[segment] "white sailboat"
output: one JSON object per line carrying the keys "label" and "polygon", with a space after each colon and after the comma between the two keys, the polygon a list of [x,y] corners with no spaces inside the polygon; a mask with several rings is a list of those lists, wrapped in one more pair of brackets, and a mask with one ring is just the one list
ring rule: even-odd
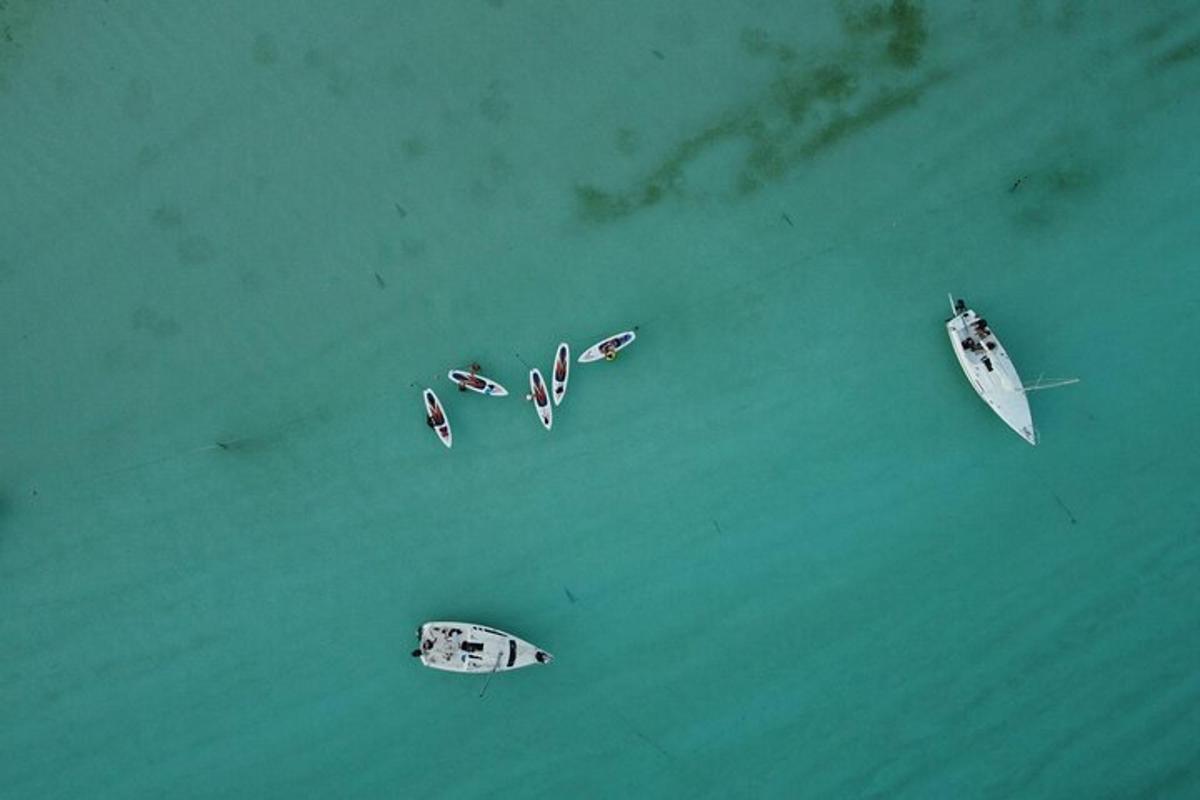
{"label": "white sailboat", "polygon": [[419,657],[426,667],[447,671],[469,673],[492,673],[510,670],[537,664],[549,664],[553,659],[552,655],[528,642],[500,630],[472,623],[439,621],[425,623],[416,630],[420,646],[412,652],[413,657]]}
{"label": "white sailboat", "polygon": [[946,322],[946,329],[957,359],[973,388],[1006,424],[1032,445],[1037,445],[1037,435],[1026,394],[1031,391],[1065,385],[1078,382],[1076,378],[1024,386],[1009,356],[986,321],[960,299],[956,301],[950,296],[953,315]]}

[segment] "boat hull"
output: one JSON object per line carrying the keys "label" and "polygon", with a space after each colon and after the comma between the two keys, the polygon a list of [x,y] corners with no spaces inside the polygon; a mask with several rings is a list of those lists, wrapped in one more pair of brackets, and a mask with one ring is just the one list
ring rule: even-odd
{"label": "boat hull", "polygon": [[[982,320],[974,310],[968,308],[947,320],[946,331],[959,364],[973,389],[1011,429],[1032,445],[1037,445],[1037,436],[1025,390],[1015,367],[999,340],[987,327],[977,327]],[[976,346],[972,348],[964,345],[973,342]]]}
{"label": "boat hull", "polygon": [[487,673],[508,671],[534,665],[550,663],[554,658],[551,654],[520,638],[494,628],[472,623],[445,621],[425,622],[417,631],[421,662],[427,667],[444,671],[464,673]]}

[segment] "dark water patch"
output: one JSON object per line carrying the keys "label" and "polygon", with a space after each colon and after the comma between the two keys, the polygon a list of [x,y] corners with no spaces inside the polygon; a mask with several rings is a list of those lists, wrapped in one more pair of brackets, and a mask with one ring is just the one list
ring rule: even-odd
{"label": "dark water patch", "polygon": [[490,201],[503,189],[510,184],[515,171],[514,166],[509,158],[502,152],[494,151],[488,157],[483,171],[472,178],[470,186],[472,195],[475,200],[483,202]]}
{"label": "dark water patch", "polygon": [[255,38],[251,48],[251,54],[253,62],[260,67],[269,67],[278,62],[279,58],[278,48],[272,36],[267,33],[259,33]]}
{"label": "dark water patch", "polygon": [[34,0],[0,0],[0,92],[8,88],[8,69],[32,43],[35,32],[35,22],[38,12],[49,8],[48,4]]}
{"label": "dark water patch", "polygon": [[1071,510],[1056,492],[1053,496],[1055,501],[1058,506],[1066,516],[1070,524],[1074,525],[1078,524],[1078,521]]}
{"label": "dark water patch", "polygon": [[276,448],[286,441],[300,436],[320,423],[327,423],[332,416],[327,409],[321,408],[315,412],[294,418],[264,431],[244,434],[232,434],[216,438],[212,446],[204,449],[214,449],[220,453],[240,455],[251,455]]}
{"label": "dark water patch", "polygon": [[744,28],[739,34],[739,43],[743,51],[750,55],[757,56],[766,55],[771,51],[772,45],[769,34],[766,30],[759,28]]}
{"label": "dark water patch", "polygon": [[77,95],[78,91],[76,84],[67,73],[60,70],[55,73],[53,80],[54,91],[57,98],[67,100],[72,99]]}
{"label": "dark water patch", "polygon": [[[1120,787],[1106,787],[1112,791],[1112,797],[1157,798],[1167,798],[1193,796],[1200,788],[1200,761],[1182,760],[1179,763],[1141,775],[1137,781],[1131,781]],[[1172,720],[1181,720],[1184,726],[1194,725],[1194,710],[1185,703],[1173,708]],[[1172,729],[1166,727],[1162,735],[1154,737],[1154,741],[1169,741],[1166,731]]]}
{"label": "dark water patch", "polygon": [[610,193],[588,184],[576,185],[574,190],[578,213],[585,220],[598,223],[609,222],[624,218],[638,209],[631,200],[622,193]]}
{"label": "dark water patch", "polygon": [[332,96],[338,99],[346,98],[350,93],[353,87],[353,78],[329,59],[324,52],[314,47],[309,47],[305,52],[302,58],[302,64],[308,70],[317,74],[312,77],[314,82],[322,83],[325,91]]}
{"label": "dark water patch", "polygon": [[243,268],[238,275],[238,283],[244,293],[255,294],[260,293],[264,287],[264,282],[261,275],[254,270]]}
{"label": "dark water patch", "polygon": [[1043,15],[1040,6],[1040,0],[1020,0],[1018,7],[1018,20],[1021,27],[1026,30],[1030,30],[1037,27],[1042,23]]}
{"label": "dark water patch", "polygon": [[386,289],[387,285],[384,279],[379,272],[375,272],[374,276],[377,286],[377,288],[381,290]]}
{"label": "dark water patch", "polygon": [[909,0],[893,0],[890,4],[876,3],[865,8],[853,9],[848,6],[843,9],[843,23],[847,32],[855,37],[886,36],[885,52],[888,59],[894,66],[910,70],[920,62],[928,39],[928,33],[924,18],[924,10],[920,5]]}
{"label": "dark water patch", "polygon": [[222,452],[237,453],[251,453],[258,450],[266,449],[281,441],[284,437],[280,434],[267,434],[269,435],[241,437],[232,436],[219,439],[215,442],[215,446]]}
{"label": "dark water patch", "polygon": [[396,259],[395,250],[391,239],[380,239],[376,241],[377,263],[386,266],[394,263]]}
{"label": "dark water patch", "polygon": [[780,63],[787,63],[795,60],[797,53],[794,47],[784,43],[774,41],[768,31],[760,28],[744,28],[739,35],[739,43],[744,53],[754,57],[765,57],[770,58]]}
{"label": "dark water patch", "polygon": [[181,226],[183,221],[183,215],[181,210],[176,206],[172,204],[164,204],[157,207],[151,214],[151,222],[158,228],[162,230],[168,230],[177,228]]}
{"label": "dark water patch", "polygon": [[636,154],[639,144],[636,132],[630,128],[624,127],[617,129],[614,136],[616,149],[619,154],[628,157]]}
{"label": "dark water patch", "polygon": [[1093,168],[1089,165],[1078,163],[1066,163],[1047,172],[1045,179],[1050,191],[1057,194],[1075,194],[1085,192],[1093,188],[1097,182],[1097,177]]}
{"label": "dark water patch", "polygon": [[819,98],[832,101],[838,101],[846,99],[855,93],[857,86],[857,78],[843,66],[836,64],[825,64],[814,69],[810,75],[811,89],[814,95]]}
{"label": "dark water patch", "polygon": [[155,145],[146,145],[139,148],[136,158],[136,164],[139,169],[147,169],[151,168],[157,164],[161,157],[161,149]]}
{"label": "dark water patch", "polygon": [[180,263],[189,266],[203,265],[211,261],[215,255],[215,247],[206,237],[199,235],[192,235],[181,240],[177,247],[177,255]]}
{"label": "dark water patch", "polygon": [[121,102],[121,108],[126,117],[132,121],[139,122],[146,120],[153,112],[155,104],[153,88],[151,84],[146,78],[134,77],[129,80],[124,91]]}
{"label": "dark water patch", "polygon": [[[584,181],[573,188],[580,219],[594,223],[614,222],[673,197],[681,200],[688,195],[687,171],[699,158],[730,142],[744,145],[744,156],[731,168],[730,183],[734,197],[748,195],[789,175],[797,165],[917,104],[925,90],[949,76],[944,71],[932,70],[897,84],[896,66],[913,73],[928,39],[923,10],[915,4],[898,0],[887,5],[877,4],[858,11],[843,9],[843,31],[851,46],[819,60],[816,66],[800,67],[793,64],[793,51],[760,29],[745,29],[739,35],[740,48],[752,58],[768,57],[776,61],[776,69],[754,102],[719,113],[707,126],[676,143],[645,175],[624,189],[611,190]],[[871,56],[883,54],[884,66]],[[618,131],[618,151],[623,143]]]}
{"label": "dark water patch", "polygon": [[478,104],[478,110],[482,117],[491,123],[497,125],[507,121],[511,114],[511,103],[506,99],[504,87],[499,80],[492,80],[488,85],[481,100]]}
{"label": "dark water patch", "polygon": [[339,100],[349,96],[353,87],[353,80],[350,75],[336,66],[331,66],[326,72],[326,79],[325,88],[328,93]]}
{"label": "dark water patch", "polygon": [[1046,203],[1031,203],[1023,206],[1013,213],[1011,219],[1017,227],[1032,231],[1049,228],[1056,219],[1052,209]]}
{"label": "dark water patch", "polygon": [[1070,34],[1075,32],[1080,26],[1085,16],[1086,4],[1080,0],[1059,0],[1054,19],[1055,29],[1062,34]]}
{"label": "dark water patch", "polygon": [[418,159],[426,154],[428,148],[424,141],[418,137],[407,137],[401,141],[401,151],[405,158],[412,160]]}
{"label": "dark water patch", "polygon": [[1041,161],[1028,164],[1020,177],[1014,180],[1007,191],[1010,218],[1017,227],[1028,232],[1040,232],[1066,220],[1102,189],[1106,181],[1106,170],[1110,169],[1092,149],[1087,136],[1075,134],[1060,136],[1054,143],[1051,150]]}
{"label": "dark water patch", "polygon": [[1150,63],[1151,72],[1158,72],[1177,67],[1200,58],[1200,34],[1188,39],[1155,58]]}
{"label": "dark water patch", "polygon": [[178,322],[171,318],[163,315],[148,306],[139,306],[131,315],[131,327],[134,331],[145,332],[159,339],[167,339],[176,336],[180,332],[181,327]]}
{"label": "dark water patch", "polygon": [[401,240],[401,250],[404,256],[411,259],[418,259],[424,256],[427,249],[427,244],[424,239],[414,238],[406,238]]}
{"label": "dark water patch", "polygon": [[123,343],[111,346],[102,351],[100,363],[107,372],[117,372],[128,368],[131,360],[129,354],[128,349]]}
{"label": "dark water patch", "polygon": [[324,55],[319,49],[314,48],[310,48],[305,51],[302,61],[303,65],[309,69],[318,69],[324,66],[326,62]]}
{"label": "dark water patch", "polygon": [[1168,33],[1174,29],[1179,15],[1171,15],[1157,20],[1141,27],[1131,36],[1134,42],[1147,45],[1156,43]]}
{"label": "dark water patch", "polygon": [[854,134],[876,125],[897,113],[916,104],[926,86],[916,86],[893,90],[882,90],[870,101],[856,112],[841,114],[821,127],[801,148],[802,155],[810,157]]}
{"label": "dark water patch", "polygon": [[101,479],[158,466],[183,459],[200,457],[206,454],[212,457],[228,455],[251,456],[270,451],[315,429],[319,424],[328,423],[332,416],[327,408],[321,407],[310,413],[290,419],[273,427],[219,436],[201,446],[165,454],[97,474],[91,477]]}

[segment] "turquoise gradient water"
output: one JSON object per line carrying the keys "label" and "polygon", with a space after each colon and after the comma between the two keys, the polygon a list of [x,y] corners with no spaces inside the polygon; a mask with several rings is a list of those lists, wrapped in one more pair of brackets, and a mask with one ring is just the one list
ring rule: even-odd
{"label": "turquoise gradient water", "polygon": [[[0,337],[0,785],[10,798],[145,797],[1188,797],[1200,792],[1197,432],[1200,381],[1186,336],[1197,310],[1200,12],[1187,2],[855,3],[355,3],[49,4],[12,0],[0,5]],[[1041,445],[1025,445],[968,388],[942,330],[951,291],[986,314],[1025,378],[1077,376],[1081,384],[1031,396]],[[557,655],[553,665],[481,680],[423,670],[409,656],[414,626],[427,619],[476,620],[520,634]],[[558,340],[582,347],[635,324],[640,338],[618,361],[577,367],[549,435],[521,399],[528,362],[547,370]],[[474,359],[516,396],[501,400],[456,393],[443,374]],[[439,390],[456,432],[447,452],[422,423],[420,388]]]}

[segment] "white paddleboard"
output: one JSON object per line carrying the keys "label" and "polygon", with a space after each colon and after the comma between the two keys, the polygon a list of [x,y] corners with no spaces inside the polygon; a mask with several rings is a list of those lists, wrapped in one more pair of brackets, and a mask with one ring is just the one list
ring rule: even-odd
{"label": "white paddleboard", "polygon": [[578,359],[578,363],[587,363],[603,359],[612,360],[618,352],[626,347],[636,339],[636,333],[632,331],[627,331],[605,338],[583,352]]}
{"label": "white paddleboard", "polygon": [[567,343],[563,342],[558,345],[552,371],[552,396],[555,407],[559,405],[564,398],[569,378],[570,350]]}
{"label": "white paddleboard", "polygon": [[541,373],[537,368],[532,368],[529,373],[530,391],[532,402],[544,427],[548,430],[552,429],[553,419],[553,411],[546,385]]}
{"label": "white paddleboard", "polygon": [[473,374],[468,371],[458,369],[449,371],[448,376],[450,381],[471,391],[489,396],[502,397],[508,394],[507,390],[499,383],[477,373]]}
{"label": "white paddleboard", "polygon": [[452,445],[452,432],[444,408],[432,389],[426,388],[423,393],[427,419],[432,419],[433,423],[432,427],[444,445],[449,449]]}

